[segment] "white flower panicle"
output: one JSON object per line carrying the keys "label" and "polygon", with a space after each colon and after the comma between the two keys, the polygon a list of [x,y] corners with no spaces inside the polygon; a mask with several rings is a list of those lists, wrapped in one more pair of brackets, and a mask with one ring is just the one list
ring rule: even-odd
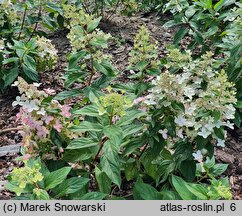
{"label": "white flower panicle", "polygon": [[55,65],[57,62],[58,58],[57,51],[54,46],[51,42],[52,41],[44,37],[37,37],[36,43],[38,46],[37,50],[37,54],[38,56],[36,60],[37,64],[37,70],[41,72],[46,71],[50,71],[48,70],[54,69]]}
{"label": "white flower panicle", "polygon": [[0,38],[0,51],[3,51],[5,48],[4,40],[1,40]]}
{"label": "white flower panicle", "polygon": [[9,0],[1,0],[0,3],[0,27],[3,27],[5,23],[10,23],[11,25],[15,25],[17,21],[17,14],[15,10],[11,1]]}
{"label": "white flower panicle", "polygon": [[[233,128],[233,124],[229,120],[234,119],[235,111],[233,104],[237,101],[235,96],[236,92],[232,83],[228,81],[227,75],[224,70],[220,71],[216,71],[213,67],[214,61],[212,57],[212,53],[208,52],[199,59],[192,61],[191,53],[188,50],[184,55],[177,49],[174,50],[171,50],[168,56],[168,63],[166,66],[167,70],[155,79],[153,82],[154,87],[151,89],[150,93],[146,98],[146,104],[153,105],[156,109],[169,108],[175,117],[176,131],[180,133],[178,137],[183,137],[183,135],[191,140],[198,136],[202,136],[204,138],[211,136],[216,139],[219,146],[224,146],[224,142],[221,138],[216,136],[214,130],[221,128],[223,126]],[[174,103],[182,105],[185,109],[174,109],[173,105]],[[183,72],[174,74],[169,72],[169,68],[181,71]]]}

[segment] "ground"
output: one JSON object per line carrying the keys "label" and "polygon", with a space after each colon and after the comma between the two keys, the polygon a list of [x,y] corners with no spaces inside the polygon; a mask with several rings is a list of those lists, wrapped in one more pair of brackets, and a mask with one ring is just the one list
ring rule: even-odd
{"label": "ground", "polygon": [[[150,14],[147,16],[143,14],[130,18],[116,15],[109,21],[102,22],[100,28],[104,31],[111,34],[115,39],[109,44],[109,48],[105,51],[113,56],[113,63],[119,71],[123,71],[119,75],[120,81],[127,82],[129,71],[126,70],[128,53],[132,48],[134,36],[141,25],[145,23],[151,32],[152,41],[157,40],[159,44],[159,49],[160,57],[163,57],[165,53],[165,45],[171,43],[176,29],[171,29],[169,30],[162,28],[161,21],[155,14]],[[229,164],[229,167],[225,174],[229,177],[230,182],[233,194],[233,199],[242,200],[242,127],[228,132],[228,138],[226,141],[226,147],[222,149],[216,149],[216,162]],[[13,167],[21,166],[21,162],[15,160],[18,155],[19,146],[21,139],[16,130],[15,130],[0,134],[0,199],[10,199],[13,195],[13,194],[5,190],[3,185],[6,181],[7,175],[12,171]],[[63,90],[63,83],[61,76],[65,73],[66,63],[66,54],[70,52],[71,48],[66,37],[67,31],[63,30],[55,33],[51,33],[49,37],[52,41],[58,50],[59,60],[55,69],[50,72],[41,74],[41,79],[42,87],[52,88],[59,92]],[[18,124],[15,116],[18,111],[18,108],[12,107],[12,103],[18,94],[17,90],[12,88],[2,95],[0,93],[0,130],[8,128],[16,128]],[[182,43],[181,47],[185,47],[189,39],[187,37]],[[78,98],[69,101],[70,105],[74,104]]]}

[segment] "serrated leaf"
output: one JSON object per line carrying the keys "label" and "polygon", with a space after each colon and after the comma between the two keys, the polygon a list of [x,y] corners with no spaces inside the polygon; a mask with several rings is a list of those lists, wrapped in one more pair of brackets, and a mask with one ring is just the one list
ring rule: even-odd
{"label": "serrated leaf", "polygon": [[182,38],[186,35],[189,30],[189,28],[180,28],[176,33],[174,37],[174,42],[172,42],[176,45],[178,45]]}
{"label": "serrated leaf", "polygon": [[57,170],[46,175],[44,178],[45,189],[51,189],[55,187],[64,181],[69,173],[71,169],[71,167],[64,167],[62,168]]}
{"label": "serrated leaf", "polygon": [[55,146],[59,147],[59,148],[63,146],[64,142],[64,141],[61,136],[59,132],[54,129],[52,129],[50,133],[50,137],[51,141],[54,145]]}
{"label": "serrated leaf", "polygon": [[174,20],[170,20],[166,22],[163,26],[165,28],[169,28],[177,25],[180,23],[178,23]]}
{"label": "serrated leaf", "polygon": [[237,108],[242,109],[242,101],[237,101],[236,105],[234,106]]}
{"label": "serrated leaf", "polygon": [[194,35],[194,37],[195,41],[199,44],[204,44],[204,41],[203,37],[201,33],[196,31]]}
{"label": "serrated leaf", "polygon": [[99,17],[99,18],[93,20],[89,22],[87,28],[87,32],[90,33],[96,29],[100,22],[102,18],[103,17]]}
{"label": "serrated leaf", "polygon": [[23,60],[27,67],[34,71],[36,71],[36,63],[33,57],[32,57],[28,55],[24,55]]}
{"label": "serrated leaf", "polygon": [[234,3],[234,1],[228,0],[221,0],[217,2],[214,6],[214,10],[218,12],[219,10],[225,6],[227,6]]}
{"label": "serrated leaf", "polygon": [[117,123],[117,125],[121,126],[128,125],[134,121],[134,120],[146,115],[147,115],[146,113],[140,110],[130,110],[132,111],[127,111],[125,115],[122,117],[120,119]]}
{"label": "serrated leaf", "polygon": [[91,179],[80,177],[73,177],[65,180],[60,184],[57,187],[53,188],[53,191],[56,197],[60,197],[66,195],[74,193],[80,190],[86,186],[90,180]]}
{"label": "serrated leaf", "polygon": [[13,68],[9,70],[7,74],[5,74],[3,78],[4,82],[4,88],[5,88],[11,85],[15,80],[18,76],[18,72],[19,72],[17,67],[15,68]]}
{"label": "serrated leaf", "polygon": [[97,192],[90,192],[86,194],[79,198],[81,200],[102,200],[106,197],[107,197],[108,194]]}
{"label": "serrated leaf", "polygon": [[112,143],[109,139],[108,141],[104,143],[103,152],[103,154],[101,158],[101,165],[102,169],[107,175],[111,180],[114,183],[120,188],[121,182],[120,163],[119,164],[118,146],[114,143]]}
{"label": "serrated leaf", "polygon": [[186,188],[193,194],[198,198],[196,199],[203,200],[207,200],[208,198],[207,194],[208,192],[207,188],[202,185],[198,184],[186,184]]}
{"label": "serrated leaf", "polygon": [[103,48],[107,48],[107,40],[103,38],[99,37],[95,37],[97,38],[93,38],[90,42],[91,45],[94,46]]}
{"label": "serrated leaf", "polygon": [[40,191],[40,194],[36,195],[38,194],[35,194],[38,200],[50,200],[50,197],[48,193],[47,192],[47,191],[40,189],[39,193]]}
{"label": "serrated leaf", "polygon": [[22,74],[23,78],[29,82],[37,82],[39,81],[39,77],[37,72],[34,70],[30,68],[25,64],[22,65],[23,71],[22,70],[23,76]]}
{"label": "serrated leaf", "polygon": [[186,186],[187,184],[183,179],[177,176],[173,175],[172,176],[172,184],[176,190],[183,200],[192,200],[196,199],[195,195],[192,192],[188,190]]}
{"label": "serrated leaf", "polygon": [[79,62],[81,58],[83,58],[87,55],[86,51],[79,51],[79,52],[72,54],[69,58],[68,70],[72,70],[71,69],[76,67],[77,63]]}
{"label": "serrated leaf", "polygon": [[98,132],[102,131],[103,127],[101,124],[97,123],[95,123],[87,121],[82,121],[78,126],[74,126],[70,127],[70,130],[74,132],[82,132],[91,131]]}
{"label": "serrated leaf", "polygon": [[68,162],[74,162],[83,161],[87,160],[91,158],[97,153],[98,150],[95,146],[90,148],[74,149],[75,150],[70,149],[66,149],[64,153],[64,157],[63,159]]}
{"label": "serrated leaf", "polygon": [[111,191],[111,181],[105,172],[101,170],[97,167],[95,167],[95,175],[98,185],[98,189],[99,187],[100,192],[107,194],[109,194]]}
{"label": "serrated leaf", "polygon": [[158,200],[162,199],[162,195],[156,189],[150,185],[143,183],[136,183],[133,190],[133,195],[135,200]]}
{"label": "serrated leaf", "polygon": [[120,144],[123,138],[123,132],[121,128],[119,126],[115,125],[108,125],[103,128],[103,133],[114,143],[118,145]]}
{"label": "serrated leaf", "polygon": [[138,125],[133,124],[129,125],[126,125],[122,127],[123,131],[124,138],[130,135],[136,134],[136,133],[141,131],[144,127],[143,125]]}
{"label": "serrated leaf", "polygon": [[216,164],[209,170],[209,174],[210,173],[215,177],[219,176],[220,175],[226,171],[228,167],[228,164]]}
{"label": "serrated leaf", "polygon": [[224,140],[224,136],[225,136],[224,132],[224,128],[220,127],[221,128],[214,128],[214,132],[217,137],[222,140]]}
{"label": "serrated leaf", "polygon": [[240,111],[236,110],[235,115],[234,122],[237,127],[240,128],[240,127],[242,120],[242,113]]}
{"label": "serrated leaf", "polygon": [[179,169],[181,173],[187,181],[191,182],[195,179],[196,171],[196,164],[194,160],[193,161],[187,160],[183,161],[182,161],[180,165]]}
{"label": "serrated leaf", "polygon": [[14,62],[18,62],[19,60],[19,58],[15,57],[10,57],[12,58],[7,58],[2,61],[2,64],[8,64]]}
{"label": "serrated leaf", "polygon": [[54,97],[54,100],[64,100],[72,97],[76,97],[81,95],[83,93],[81,89],[75,89],[73,90],[63,91],[58,94]]}
{"label": "serrated leaf", "polygon": [[213,26],[209,28],[206,33],[206,36],[211,36],[215,34],[217,31],[218,33],[219,27],[217,26]]}
{"label": "serrated leaf", "polygon": [[82,137],[84,138],[80,138],[72,140],[68,146],[67,145],[67,149],[76,149],[89,148],[91,147],[96,146],[100,143],[98,141],[90,138],[88,138]]}
{"label": "serrated leaf", "polygon": [[84,115],[96,117],[99,116],[98,107],[95,105],[90,105],[86,106],[79,110],[74,110],[76,111],[72,112],[74,115]]}
{"label": "serrated leaf", "polygon": [[195,6],[193,5],[189,7],[188,7],[186,11],[185,10],[185,15],[187,18],[191,18],[196,12]]}
{"label": "serrated leaf", "polygon": [[80,71],[77,72],[73,72],[68,74],[66,79],[64,83],[64,86],[67,88],[72,85],[72,84],[81,80],[82,82],[83,77],[84,79],[85,73],[83,73]]}

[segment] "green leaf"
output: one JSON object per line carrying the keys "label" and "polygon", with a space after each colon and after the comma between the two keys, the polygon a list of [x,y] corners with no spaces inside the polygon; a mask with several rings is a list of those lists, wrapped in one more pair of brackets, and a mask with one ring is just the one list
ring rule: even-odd
{"label": "green leaf", "polygon": [[97,181],[99,190],[103,193],[108,194],[111,192],[111,183],[112,183],[110,179],[105,172],[101,170],[97,167],[95,167],[95,177]]}
{"label": "green leaf", "polygon": [[196,13],[196,9],[194,5],[190,6],[189,6],[185,12],[185,16],[188,18],[190,18]]}
{"label": "green leaf", "polygon": [[242,113],[238,110],[236,110],[235,115],[234,122],[237,127],[240,128],[240,127],[242,120]]}
{"label": "green leaf", "polygon": [[93,65],[94,67],[97,71],[102,73],[108,77],[112,77],[116,76],[114,69],[106,60],[106,62],[104,61],[100,63],[98,61],[94,61]]}
{"label": "green leaf", "polygon": [[122,142],[123,136],[123,132],[121,128],[119,126],[115,125],[108,125],[103,128],[103,133],[114,143],[118,145]]}
{"label": "green leaf", "polygon": [[176,33],[174,37],[174,42],[172,42],[176,45],[178,45],[182,38],[186,35],[189,30],[189,28],[188,27],[184,28],[185,27],[181,28],[176,32]]}
{"label": "green leaf", "polygon": [[139,173],[139,172],[136,161],[135,161],[131,163],[126,162],[124,166],[125,170],[124,169],[125,176],[127,180],[128,181],[133,180],[133,179],[138,177]]}
{"label": "green leaf", "polygon": [[184,103],[180,103],[176,101],[173,101],[171,104],[172,108],[177,111],[185,112],[185,108],[183,104]]}
{"label": "green leaf", "polygon": [[220,175],[226,171],[228,167],[228,164],[215,164],[209,171],[209,173],[213,175],[215,177],[219,176]]}
{"label": "green leaf", "polygon": [[215,109],[212,113],[212,117],[213,117],[215,122],[218,122],[216,121],[220,120],[221,115],[220,111],[216,110]]}
{"label": "green leaf", "polygon": [[166,129],[167,129],[169,134],[174,137],[176,136],[176,127],[174,121],[174,117],[170,116],[166,116],[164,119],[164,125]]}
{"label": "green leaf", "polygon": [[96,47],[107,48],[107,40],[102,37],[95,37],[97,38],[93,38],[90,42],[91,45]]}
{"label": "green leaf", "polygon": [[91,131],[98,132],[102,131],[103,127],[102,125],[98,123],[94,123],[87,121],[82,121],[78,126],[74,126],[70,127],[70,130],[74,132],[82,132]]}
{"label": "green leaf", "polygon": [[148,63],[148,61],[141,61],[136,64],[136,68],[140,71],[142,71],[147,67]]}
{"label": "green leaf", "polygon": [[73,84],[75,82],[79,82],[77,81],[82,80],[85,75],[85,73],[83,73],[80,71],[76,72],[68,73],[67,77],[64,83],[64,86],[67,88]]}
{"label": "green leaf", "polygon": [[192,200],[196,199],[196,198],[192,192],[188,190],[186,186],[189,183],[187,183],[181,178],[177,176],[173,175],[172,176],[172,183],[174,187],[183,200]]}
{"label": "green leaf", "polygon": [[214,26],[210,27],[206,33],[206,36],[211,36],[215,34],[217,31],[218,33],[219,27],[217,26]]}
{"label": "green leaf", "polygon": [[[217,2],[214,6],[214,10],[218,12],[222,7],[229,5],[229,1],[231,0],[221,0]],[[233,2],[235,1],[231,1],[231,5]]]}
{"label": "green leaf", "polygon": [[[134,152],[140,147],[146,144],[145,139],[142,139],[142,137],[138,137],[131,140],[128,140],[123,153],[124,156],[128,156],[130,154]],[[123,143],[121,146],[123,147]]]}
{"label": "green leaf", "polygon": [[87,185],[90,180],[91,179],[80,177],[73,177],[65,180],[60,184],[57,187],[53,188],[53,191],[55,195],[55,197],[60,197],[68,194],[72,194],[82,189],[87,186]]}
{"label": "green leaf", "polygon": [[64,157],[63,159],[68,162],[74,162],[83,161],[87,160],[91,158],[97,153],[98,149],[95,147],[90,147],[92,148],[75,149],[74,150],[70,149],[66,149],[64,153]]}
{"label": "green leaf", "polygon": [[37,72],[34,70],[30,68],[25,64],[22,65],[23,71],[22,70],[23,75],[22,75],[25,80],[29,82],[37,82],[39,81],[39,77]]}
{"label": "green leaf", "polygon": [[54,100],[63,100],[73,97],[75,97],[79,96],[83,93],[81,89],[72,89],[74,90],[63,91],[58,94],[54,97]]}
{"label": "green leaf", "polygon": [[107,198],[107,194],[98,192],[90,192],[86,194],[79,198],[81,200],[103,200],[106,196]]}
{"label": "green leaf", "polygon": [[146,115],[148,114],[140,110],[130,110],[132,111],[127,111],[125,115],[122,117],[120,119],[117,123],[117,125],[122,126],[128,125],[134,121],[134,120]]}
{"label": "green leaf", "polygon": [[78,149],[87,148],[95,146],[96,146],[100,143],[98,141],[90,138],[88,138],[82,137],[84,138],[80,138],[72,140],[68,146],[67,145],[67,149]]}
{"label": "green leaf", "polygon": [[135,84],[135,94],[138,96],[140,96],[144,94],[147,90],[151,88],[151,84],[147,82],[148,83],[141,82],[137,82],[139,83]]}
{"label": "green leaf", "polygon": [[177,192],[173,191],[171,191],[167,190],[169,191],[165,191],[163,192],[162,190],[162,192],[163,198],[161,199],[166,200],[180,200],[181,199]]}
{"label": "green leaf", "polygon": [[195,41],[199,44],[204,44],[204,40],[202,34],[200,32],[196,31],[194,35],[194,37]]}
{"label": "green leaf", "polygon": [[176,162],[181,162],[190,158],[191,156],[192,158],[193,149],[191,144],[187,142],[183,141],[178,142],[174,145],[176,146],[175,153],[174,152],[173,157],[178,161]]}
{"label": "green leaf", "polygon": [[37,198],[39,200],[50,200],[50,197],[48,193],[47,192],[47,191],[40,189],[40,194],[39,195],[35,194],[36,198],[35,199]]}
{"label": "green leaf", "polygon": [[71,167],[64,167],[48,174],[44,177],[45,189],[51,189],[55,187],[64,181],[69,173],[71,169]]}
{"label": "green leaf", "polygon": [[119,152],[119,147],[114,143],[109,140],[108,141],[104,143],[103,150],[103,154],[101,158],[101,166],[103,170],[112,181],[114,183],[120,188],[121,182],[120,166],[119,159],[118,150]]}
{"label": "green leaf", "polygon": [[192,182],[194,180],[196,173],[196,164],[194,160],[193,161],[189,160],[184,160],[186,161],[182,161],[180,165],[179,170],[180,170],[182,175],[184,176],[187,181]]}
{"label": "green leaf", "polygon": [[242,109],[242,101],[237,101],[236,105],[234,106],[237,108]]}
{"label": "green leaf", "polygon": [[15,57],[10,57],[12,58],[7,58],[2,61],[3,66],[5,64],[13,63],[14,62],[18,62],[19,60],[19,58]]}
{"label": "green leaf", "polygon": [[144,130],[144,126],[143,125],[139,125],[131,124],[132,125],[127,125],[122,127],[123,131],[123,134],[124,138],[130,135],[137,134],[135,133],[140,132],[143,128]]}
{"label": "green leaf", "polygon": [[68,70],[70,70],[76,67],[81,58],[84,58],[87,54],[87,52],[85,51],[79,51],[79,52],[72,54],[69,58]]}
{"label": "green leaf", "polygon": [[3,78],[4,82],[4,87],[2,88],[6,88],[6,87],[11,85],[16,79],[18,76],[18,72],[19,72],[17,67],[11,69],[6,73],[8,74],[5,74]]}
{"label": "green leaf", "polygon": [[28,55],[24,55],[23,60],[27,67],[34,71],[36,71],[36,63],[33,57],[32,57]]}
{"label": "green leaf", "polygon": [[53,144],[58,147],[60,148],[63,147],[64,141],[61,136],[59,132],[54,129],[52,129],[50,133],[50,138]]}
{"label": "green leaf", "polygon": [[103,17],[99,17],[99,18],[93,20],[89,22],[88,26],[87,27],[87,32],[90,33],[96,29],[100,22],[102,18]]}
{"label": "green leaf", "polygon": [[74,110],[76,111],[72,112],[74,115],[84,115],[91,116],[95,117],[100,116],[98,111],[98,107],[95,105],[89,105],[87,106],[86,106],[83,108],[79,110]]}
{"label": "green leaf", "polygon": [[62,28],[63,29],[64,28],[64,24],[65,20],[63,16],[59,14],[57,17],[57,22],[59,26],[60,30]]}
{"label": "green leaf", "polygon": [[133,191],[133,195],[135,200],[158,200],[162,199],[162,195],[153,187],[150,185],[143,183],[139,183],[139,182],[135,184]]}
{"label": "green leaf", "polygon": [[[156,177],[156,184],[162,183],[166,181],[170,174],[174,172],[176,168],[176,164],[173,160],[169,160],[170,159],[166,160],[163,160],[159,165],[159,167],[157,173],[158,175]],[[161,177],[161,181],[160,179]]]}
{"label": "green leaf", "polygon": [[212,0],[201,0],[197,2],[195,2],[195,4],[200,6],[201,7],[205,9],[212,9]]}
{"label": "green leaf", "polygon": [[168,28],[178,25],[179,23],[174,20],[170,20],[166,22],[163,26],[164,28]]}
{"label": "green leaf", "polygon": [[207,188],[200,184],[186,184],[186,188],[193,194],[198,198],[196,199],[203,200],[207,200],[208,198],[207,194],[208,192]]}
{"label": "green leaf", "polygon": [[64,13],[63,12],[61,7],[60,6],[60,5],[48,2],[49,3],[44,4],[44,6],[45,6],[47,11],[50,12],[58,12],[60,14]]}
{"label": "green leaf", "polygon": [[160,69],[158,68],[148,68],[150,69],[146,69],[147,74],[152,76],[156,76],[160,74]]}
{"label": "green leaf", "polygon": [[153,164],[152,161],[156,159],[150,150],[149,148],[142,156],[141,159],[141,161],[144,167],[146,173],[155,180],[157,176],[157,172],[158,168],[157,164]]}
{"label": "green leaf", "polygon": [[224,132],[224,128],[222,127],[218,128],[214,128],[214,132],[216,136],[220,139],[224,140],[224,136],[225,136]]}
{"label": "green leaf", "polygon": [[206,162],[205,162],[204,166],[209,169],[211,169],[215,164],[215,158],[214,155],[211,159]]}

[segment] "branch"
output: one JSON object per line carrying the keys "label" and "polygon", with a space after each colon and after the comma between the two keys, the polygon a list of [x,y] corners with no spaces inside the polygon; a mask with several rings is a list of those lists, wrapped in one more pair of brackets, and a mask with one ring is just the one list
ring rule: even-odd
{"label": "branch", "polygon": [[22,21],[21,28],[19,34],[18,39],[19,41],[23,30],[23,29],[25,21],[25,19],[27,12],[27,8],[28,8],[26,4],[25,7],[25,8]]}
{"label": "branch", "polygon": [[101,142],[100,140],[100,147],[94,159],[92,164],[94,165],[97,160],[100,153],[102,149],[104,144],[109,138],[108,137],[104,137],[102,140]]}
{"label": "branch", "polygon": [[0,130],[0,135],[3,133],[7,133],[8,132],[21,130],[24,128],[22,127],[18,127],[14,128],[8,128]]}

